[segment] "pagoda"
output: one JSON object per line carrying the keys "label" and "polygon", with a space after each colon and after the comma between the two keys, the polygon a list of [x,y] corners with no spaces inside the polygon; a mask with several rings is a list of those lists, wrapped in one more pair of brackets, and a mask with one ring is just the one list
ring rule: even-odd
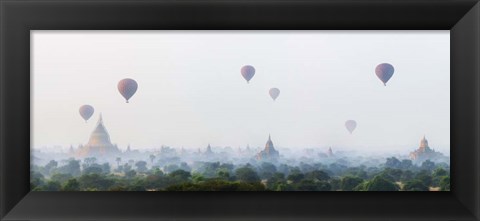
{"label": "pagoda", "polygon": [[85,145],[81,145],[78,149],[75,154],[78,157],[112,157],[122,153],[115,144],[114,146],[111,142],[110,137],[105,127],[103,121],[101,113],[95,129],[91,134],[88,143]]}
{"label": "pagoda", "polygon": [[409,156],[411,160],[416,161],[433,160],[437,158],[443,157],[443,154],[437,152],[429,147],[428,141],[424,136],[422,140],[420,142],[420,146],[415,151],[411,152]]}
{"label": "pagoda", "polygon": [[256,156],[256,159],[260,161],[263,160],[271,161],[273,160],[277,160],[279,156],[279,152],[276,150],[275,150],[270,134],[269,137],[264,149],[265,150],[260,151]]}

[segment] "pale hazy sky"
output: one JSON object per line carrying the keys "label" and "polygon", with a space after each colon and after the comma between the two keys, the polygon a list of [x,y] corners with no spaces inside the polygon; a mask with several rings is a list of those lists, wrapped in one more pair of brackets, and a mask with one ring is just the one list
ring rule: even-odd
{"label": "pale hazy sky", "polygon": [[[297,148],[333,146],[337,148],[398,150],[402,147],[407,152],[418,146],[421,138],[426,135],[431,147],[448,153],[450,140],[450,31],[32,31],[32,134],[34,147],[63,146],[85,144],[97,122],[99,113],[103,114],[104,122],[113,142],[123,149],[129,144],[134,148],[150,148],[162,145],[190,148],[205,147],[209,142],[214,146],[264,146],[270,132],[275,146]],[[117,89],[117,82],[124,78],[133,78],[140,84],[137,92],[127,105]],[[395,68],[395,73],[385,87],[375,74],[375,66],[381,63],[391,63]],[[85,103],[95,107],[95,114],[86,124],[80,116],[77,109]],[[242,77],[239,68],[248,64],[256,67],[256,73],[249,85]],[[345,120],[355,119],[359,125],[351,136],[344,126]],[[278,87],[282,92],[274,103],[267,93],[271,87]]]}

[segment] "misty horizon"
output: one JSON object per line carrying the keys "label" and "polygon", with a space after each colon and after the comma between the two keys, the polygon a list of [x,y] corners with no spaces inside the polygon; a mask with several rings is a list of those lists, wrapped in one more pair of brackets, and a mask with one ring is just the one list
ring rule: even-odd
{"label": "misty horizon", "polygon": [[[178,148],[192,149],[205,148],[209,143],[214,147],[263,147],[270,133],[276,148],[302,149],[311,148],[367,152],[410,152],[417,148],[421,138],[425,135],[433,149],[450,155],[449,31],[431,31],[373,32],[363,31],[341,32],[322,31],[300,32],[273,31],[269,32],[175,31],[132,32],[104,31],[32,31],[32,149],[60,147],[68,149],[72,144],[74,148],[87,143],[101,112],[112,142],[124,151],[129,144],[134,149],[144,150],[158,148],[163,145]],[[116,83],[123,78],[134,78],[140,87],[127,105],[118,92]],[[395,74],[385,87],[375,75],[375,66],[385,62],[395,65]],[[95,107],[95,114],[86,122],[78,115],[78,108],[86,103]],[[248,85],[240,74],[240,68],[245,65],[254,65],[257,71]],[[352,118],[359,124],[351,135],[345,128],[344,123]],[[281,92],[275,102],[268,96],[268,89],[278,87]]]}

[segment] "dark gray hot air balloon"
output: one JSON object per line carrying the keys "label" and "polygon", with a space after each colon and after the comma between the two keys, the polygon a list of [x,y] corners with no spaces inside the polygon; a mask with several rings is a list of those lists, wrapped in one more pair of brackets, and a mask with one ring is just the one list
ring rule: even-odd
{"label": "dark gray hot air balloon", "polygon": [[357,125],[356,121],[352,120],[348,120],[345,122],[345,126],[350,133],[352,133],[355,129]]}
{"label": "dark gray hot air balloon", "polygon": [[393,75],[394,71],[394,67],[390,64],[386,63],[383,63],[376,66],[375,72],[378,78],[383,82],[385,86],[388,81]]}
{"label": "dark gray hot air balloon", "polygon": [[126,99],[126,103],[129,103],[129,99],[134,95],[137,90],[138,86],[137,82],[135,80],[128,78],[121,80],[118,84],[118,89],[121,95]]}
{"label": "dark gray hot air balloon", "polygon": [[247,82],[248,84],[251,79],[252,79],[255,74],[255,68],[253,66],[249,65],[246,65],[241,68],[241,73],[244,78]]}
{"label": "dark gray hot air balloon", "polygon": [[84,105],[79,108],[79,112],[81,116],[85,121],[86,123],[88,119],[92,116],[94,112],[94,108],[92,106],[88,105]]}
{"label": "dark gray hot air balloon", "polygon": [[277,88],[271,88],[269,91],[270,97],[275,101],[278,96],[279,96],[280,92],[281,91]]}

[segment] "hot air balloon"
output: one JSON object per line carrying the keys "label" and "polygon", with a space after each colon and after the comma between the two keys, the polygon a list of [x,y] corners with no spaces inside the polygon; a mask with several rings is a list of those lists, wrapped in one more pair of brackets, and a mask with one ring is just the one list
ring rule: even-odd
{"label": "hot air balloon", "polygon": [[88,119],[92,116],[94,112],[94,108],[92,106],[88,105],[84,105],[79,108],[79,112],[81,116],[85,121],[86,123]]}
{"label": "hot air balloon", "polygon": [[345,126],[350,133],[352,133],[355,129],[357,125],[356,121],[352,120],[348,120],[345,122]]}
{"label": "hot air balloon", "polygon": [[281,91],[277,88],[271,88],[269,91],[270,97],[275,101],[278,96],[279,96],[280,92]]}
{"label": "hot air balloon", "polygon": [[394,72],[394,67],[390,64],[387,63],[383,63],[376,66],[375,72],[377,76],[384,84],[386,87],[386,82],[391,78]]}
{"label": "hot air balloon", "polygon": [[248,84],[251,79],[252,79],[255,74],[255,68],[253,66],[249,65],[246,65],[241,68],[241,73],[244,78],[247,82]]}
{"label": "hot air balloon", "polygon": [[129,99],[134,95],[137,90],[138,86],[137,82],[135,80],[128,78],[121,80],[118,84],[118,89],[121,95],[126,99],[126,103],[129,103]]}

